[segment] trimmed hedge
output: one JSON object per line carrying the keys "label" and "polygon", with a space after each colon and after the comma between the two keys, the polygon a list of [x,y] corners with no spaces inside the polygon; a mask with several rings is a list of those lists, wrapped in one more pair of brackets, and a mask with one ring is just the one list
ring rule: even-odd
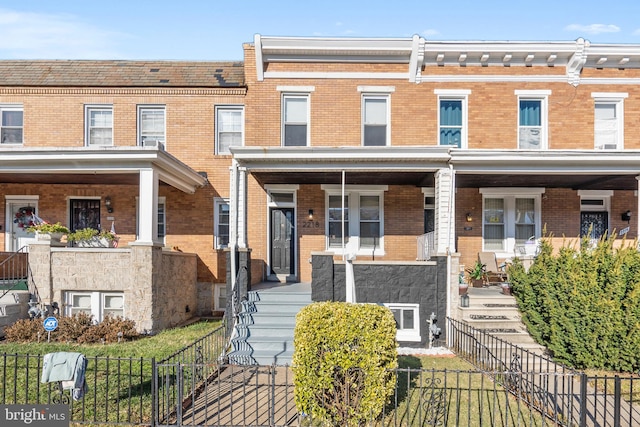
{"label": "trimmed hedge", "polygon": [[615,237],[601,239],[595,246],[585,239],[578,248],[565,245],[554,255],[551,243],[546,239],[542,239],[539,254],[527,273],[517,260],[509,269],[510,281],[525,323],[535,340],[548,347],[556,360],[579,369],[592,368],[632,372],[640,369],[640,254],[637,249],[637,242],[633,245],[623,241],[621,248],[614,248]]}
{"label": "trimmed hedge", "polygon": [[364,421],[377,418],[395,389],[395,375],[393,369],[397,368],[396,327],[393,315],[387,307],[370,304],[355,304],[339,302],[324,302],[312,304],[302,309],[297,316],[294,334],[294,346],[293,363],[295,400],[298,411],[311,416],[315,420],[321,420],[332,425],[349,426],[361,425]]}

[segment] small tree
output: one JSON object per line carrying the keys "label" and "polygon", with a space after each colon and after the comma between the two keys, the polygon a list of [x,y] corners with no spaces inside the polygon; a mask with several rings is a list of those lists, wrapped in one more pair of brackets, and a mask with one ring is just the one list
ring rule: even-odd
{"label": "small tree", "polygon": [[393,370],[397,367],[396,330],[394,316],[388,308],[371,304],[354,304],[338,302],[324,302],[308,305],[297,315],[294,336],[293,366],[296,404],[300,412],[333,425],[348,426],[358,426],[364,422],[378,417],[395,388],[395,374]]}

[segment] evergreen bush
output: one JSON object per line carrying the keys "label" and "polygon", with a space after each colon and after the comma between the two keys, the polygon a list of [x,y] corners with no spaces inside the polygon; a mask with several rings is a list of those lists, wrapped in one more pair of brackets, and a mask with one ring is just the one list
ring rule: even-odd
{"label": "evergreen bush", "polygon": [[312,304],[302,309],[295,320],[293,364],[295,400],[298,411],[308,415],[314,420],[321,420],[331,425],[356,426],[378,417],[395,388],[395,374],[393,370],[397,368],[396,327],[393,315],[387,307],[370,304],[355,304],[339,302],[324,302]]}
{"label": "evergreen bush", "polygon": [[633,372],[640,368],[640,253],[637,249],[637,242],[618,241],[621,245],[614,247],[615,237],[604,237],[595,244],[584,238],[577,247],[564,244],[555,255],[549,239],[542,238],[540,252],[527,273],[519,261],[509,267],[510,281],[525,323],[531,334],[539,343],[548,347],[555,359],[570,366],[580,369],[591,368]]}

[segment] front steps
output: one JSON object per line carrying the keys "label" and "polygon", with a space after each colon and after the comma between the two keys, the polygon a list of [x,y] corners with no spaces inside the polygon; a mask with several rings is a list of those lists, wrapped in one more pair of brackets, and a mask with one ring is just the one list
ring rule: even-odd
{"label": "front steps", "polygon": [[[26,290],[12,290],[0,298],[0,339],[5,337],[4,328],[13,324],[18,320],[28,318],[28,311],[29,307],[28,302],[30,299],[30,293]],[[4,290],[0,290],[0,295],[4,294]]]}
{"label": "front steps", "polygon": [[248,293],[248,300],[243,302],[238,324],[235,329],[233,337],[231,341],[232,349],[227,355],[229,363],[245,365],[288,365],[292,364],[293,348],[293,335],[295,324],[295,317],[301,308],[311,303],[311,294],[310,287],[303,284],[287,285],[283,284],[270,287],[259,288]]}
{"label": "front steps", "polygon": [[535,367],[545,363],[540,356],[546,356],[546,348],[536,343],[528,333],[526,327],[523,323],[514,297],[502,294],[500,286],[490,286],[483,288],[468,288],[469,302],[469,307],[458,307],[458,318],[470,326],[487,333],[506,342],[506,345],[500,345],[499,341],[487,343],[495,347],[489,349],[501,358],[505,364],[509,365],[512,353],[509,343],[526,351],[520,361],[522,367]]}

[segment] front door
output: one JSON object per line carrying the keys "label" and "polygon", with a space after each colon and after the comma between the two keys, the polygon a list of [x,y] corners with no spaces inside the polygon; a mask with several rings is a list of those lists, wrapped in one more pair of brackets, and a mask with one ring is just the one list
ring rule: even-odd
{"label": "front door", "polygon": [[580,232],[580,236],[589,238],[591,240],[597,240],[605,234],[608,230],[608,212],[598,211],[600,212],[581,212]]}
{"label": "front door", "polygon": [[16,251],[23,247],[28,245],[30,242],[35,241],[35,234],[27,232],[26,229],[31,225],[33,225],[34,215],[37,215],[37,202],[34,200],[11,200],[7,206],[7,211],[9,215],[6,226],[8,237],[6,240],[5,247],[7,251]]}
{"label": "front door", "polygon": [[294,275],[294,244],[293,240],[294,230],[294,208],[271,208],[271,269],[273,274],[280,275]]}

